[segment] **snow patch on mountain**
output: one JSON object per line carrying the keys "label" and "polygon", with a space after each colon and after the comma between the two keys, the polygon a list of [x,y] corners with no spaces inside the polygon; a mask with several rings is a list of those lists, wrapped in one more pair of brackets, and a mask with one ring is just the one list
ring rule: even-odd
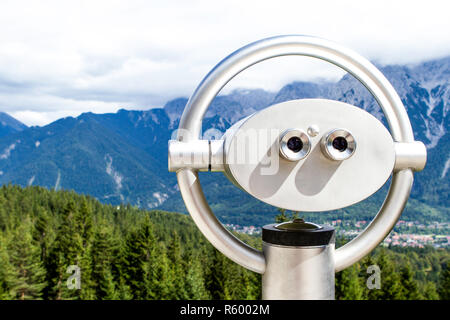
{"label": "snow patch on mountain", "polygon": [[423,119],[425,125],[425,129],[426,129],[424,133],[426,138],[430,141],[429,142],[425,144],[428,149],[431,149],[435,147],[438,143],[442,136],[444,136],[446,132],[443,123],[437,123],[434,121],[430,120],[430,118],[426,118],[422,115],[419,116]]}
{"label": "snow patch on mountain", "polygon": [[[105,156],[106,166],[106,173],[113,178],[114,182],[115,182],[117,191],[119,192],[122,189],[123,185],[122,187],[123,176],[118,172],[114,169],[112,165],[113,161],[112,157],[108,154]],[[121,195],[120,195],[122,200],[123,196]]]}
{"label": "snow patch on mountain", "polygon": [[441,179],[445,178],[450,167],[450,157],[449,157],[446,162],[444,166],[444,168],[441,175]]}
{"label": "snow patch on mountain", "polygon": [[151,117],[153,122],[157,124],[160,124],[160,121],[157,115],[158,114],[152,113],[151,112]]}
{"label": "snow patch on mountain", "polygon": [[172,129],[176,127],[176,123],[177,125],[179,118],[180,120],[180,115],[173,113],[169,113],[171,114],[167,114],[169,118],[170,123],[169,125],[169,129]]}
{"label": "snow patch on mountain", "polygon": [[439,102],[439,96],[436,96],[434,92],[439,86],[439,84],[422,83],[419,87],[425,89],[426,93],[426,97],[428,108],[426,113],[429,117],[436,106]]}
{"label": "snow patch on mountain", "polygon": [[168,195],[164,193],[156,192],[154,194],[153,192],[153,197],[157,200],[158,204],[159,205],[160,205],[166,201],[168,197]]}
{"label": "snow patch on mountain", "polygon": [[59,169],[58,172],[57,177],[54,188],[55,191],[59,190],[60,186],[61,178],[61,173]]}
{"label": "snow patch on mountain", "polygon": [[151,201],[147,202],[147,208],[151,209],[159,206],[165,202],[169,197],[169,195],[164,193],[157,192],[153,193],[153,198],[154,198],[157,200],[152,202]]}
{"label": "snow patch on mountain", "polygon": [[31,186],[33,183],[35,179],[35,175],[34,175],[28,180],[27,185],[27,186]]}
{"label": "snow patch on mountain", "polygon": [[21,142],[20,141],[20,140],[10,145],[4,150],[2,154],[0,154],[0,159],[1,159],[5,160],[9,158],[11,154],[11,150],[12,152],[16,147],[17,143]]}

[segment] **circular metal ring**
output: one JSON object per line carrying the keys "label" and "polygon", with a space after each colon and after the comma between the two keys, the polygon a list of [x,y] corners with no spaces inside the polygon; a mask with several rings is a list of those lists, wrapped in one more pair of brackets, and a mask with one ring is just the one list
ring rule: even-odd
{"label": "circular metal ring", "polygon": [[[181,118],[179,127],[185,134],[177,136],[179,140],[186,141],[198,140],[201,130],[203,117],[212,101],[224,86],[240,72],[257,63],[275,57],[291,55],[307,56],[327,61],[349,72],[369,90],[382,109],[387,119],[394,142],[414,142],[414,137],[407,113],[396,91],[380,71],[367,60],[350,50],[330,41],[310,36],[291,35],[264,39],[250,44],[234,52],[214,67],[202,81],[188,101]],[[258,273],[265,273],[265,260],[262,252],[248,246],[235,237],[220,223],[211,210],[202,191],[196,170],[187,168],[177,171],[177,177],[183,199],[194,221],[208,240],[227,257],[239,264]],[[412,185],[413,175],[410,168],[393,173],[393,180],[384,204],[370,225],[357,237],[335,252],[335,270],[339,271],[354,263],[374,249],[392,229],[399,217],[406,203]]]}
{"label": "circular metal ring", "polygon": [[332,160],[338,161],[342,161],[350,158],[354,153],[356,149],[356,142],[354,137],[348,130],[344,129],[334,129],[328,133],[322,138],[320,143],[321,149],[325,156]]}
{"label": "circular metal ring", "polygon": [[280,155],[284,158],[289,161],[298,161],[305,158],[309,153],[311,149],[311,145],[309,137],[306,133],[299,129],[289,129],[280,134]]}

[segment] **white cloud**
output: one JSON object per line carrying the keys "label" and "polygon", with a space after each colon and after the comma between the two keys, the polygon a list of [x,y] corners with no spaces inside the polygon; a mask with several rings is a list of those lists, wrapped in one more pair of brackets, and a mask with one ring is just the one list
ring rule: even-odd
{"label": "white cloud", "polygon": [[[450,20],[447,16],[450,8],[448,1],[375,1],[251,1],[98,1],[15,1],[3,0],[0,4],[0,110],[8,112],[28,124],[43,124],[65,115],[75,115],[87,111],[102,112],[115,111],[120,106],[143,109],[161,105],[167,100],[181,95],[188,96],[211,68],[229,53],[248,43],[262,38],[279,34],[311,34],[339,42],[380,63],[413,63],[450,54]],[[291,57],[265,62],[244,72],[230,83],[229,87],[261,87],[271,90],[276,90],[291,80],[337,79],[343,74],[329,65],[295,57]]]}
{"label": "white cloud", "polygon": [[71,116],[75,117],[84,112],[104,113],[111,112],[115,112],[121,108],[131,109],[134,105],[116,101],[107,102],[99,100],[89,100],[66,98],[49,94],[42,94],[35,92],[27,92],[25,88],[23,91],[16,93],[8,93],[2,94],[0,89],[0,103],[5,106],[1,109],[15,118],[28,125],[44,125],[63,117]]}

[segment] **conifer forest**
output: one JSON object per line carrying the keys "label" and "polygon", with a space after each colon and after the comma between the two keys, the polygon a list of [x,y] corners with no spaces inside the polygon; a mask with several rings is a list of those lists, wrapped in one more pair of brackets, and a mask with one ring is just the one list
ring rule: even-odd
{"label": "conifer forest", "polygon": [[[246,270],[226,258],[211,246],[199,231],[189,216],[177,213],[160,211],[145,211],[129,205],[114,206],[102,204],[93,198],[66,191],[53,191],[39,187],[23,187],[9,185],[0,187],[0,299],[47,299],[51,300],[68,299],[100,300],[117,299],[257,299],[261,298],[261,275]],[[336,274],[336,299],[450,299],[450,289],[449,250],[442,248],[389,248],[379,247],[373,253],[351,267]],[[377,264],[381,271],[381,288],[368,289],[368,267]],[[256,247],[261,247],[261,237],[236,234],[244,241]],[[80,276],[78,286],[72,286],[74,274]],[[338,239],[338,245],[344,243],[346,239]]]}

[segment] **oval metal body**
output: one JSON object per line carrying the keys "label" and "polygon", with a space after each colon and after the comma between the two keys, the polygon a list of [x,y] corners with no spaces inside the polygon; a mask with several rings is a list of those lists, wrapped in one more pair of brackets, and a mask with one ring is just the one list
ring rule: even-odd
{"label": "oval metal body", "polygon": [[[362,109],[339,101],[320,99],[303,99],[289,101],[274,105],[262,110],[235,124],[224,136],[225,173],[232,182],[258,199],[274,206],[290,210],[311,212],[333,210],[352,205],[368,197],[382,187],[392,172],[395,161],[394,143],[389,132],[378,119]],[[309,137],[311,144],[311,151],[304,159],[297,161],[289,161],[280,156],[279,149],[280,134],[294,127],[309,133],[312,126],[318,130],[318,134]],[[343,161],[332,160],[324,155],[320,145],[322,137],[336,128],[348,130],[354,137],[357,147],[352,156]]]}

